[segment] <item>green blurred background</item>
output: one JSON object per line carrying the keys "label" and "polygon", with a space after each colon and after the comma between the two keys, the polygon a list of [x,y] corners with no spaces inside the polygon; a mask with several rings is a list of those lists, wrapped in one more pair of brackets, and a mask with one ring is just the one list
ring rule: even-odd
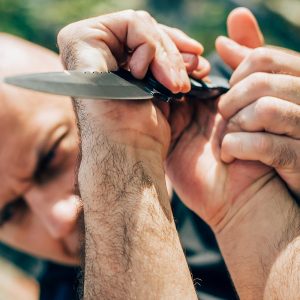
{"label": "green blurred background", "polygon": [[[179,27],[203,43],[206,47],[206,54],[213,49],[215,37],[226,32],[225,24],[227,15],[234,6],[248,6],[255,12],[266,35],[268,43],[284,45],[291,48],[300,49],[300,42],[297,38],[300,32],[298,27],[300,4],[300,0],[267,0],[263,1],[245,0],[236,1],[226,0],[129,0],[123,1],[113,0],[0,0],[0,30],[12,33],[52,49],[56,51],[56,35],[60,28],[69,23],[81,19],[123,9],[141,9],[149,11],[158,21],[169,25]],[[289,20],[294,26],[287,26]],[[288,21],[283,18],[288,17]]]}
{"label": "green blurred background", "polygon": [[[128,0],[124,1],[118,0],[0,0],[0,31],[10,33],[57,51],[56,42],[57,32],[65,25],[78,20],[124,9],[140,9],[149,11],[159,22],[180,28],[202,43],[205,47],[206,55],[214,50],[214,42],[217,36],[226,34],[226,19],[229,12],[237,6],[244,6],[250,8],[257,17],[266,38],[267,43],[286,47],[300,51],[300,0],[170,0]],[[43,262],[15,251],[0,243],[0,279],[1,272],[7,276],[9,268],[4,268],[1,260],[10,261],[35,278],[43,270]],[[1,294],[1,284],[0,287],[0,299],[9,299]]]}

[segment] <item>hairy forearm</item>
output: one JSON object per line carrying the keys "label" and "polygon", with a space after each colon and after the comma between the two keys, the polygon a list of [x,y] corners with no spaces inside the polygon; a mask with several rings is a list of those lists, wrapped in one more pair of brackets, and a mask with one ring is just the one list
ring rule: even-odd
{"label": "hairy forearm", "polygon": [[84,291],[85,299],[192,299],[196,298],[191,278],[175,227],[166,189],[161,156],[155,152],[137,149],[117,142],[100,133],[100,129],[95,125],[82,120],[80,125],[85,127],[82,130],[82,160],[79,172],[79,187],[84,204],[85,220],[85,274]]}
{"label": "hairy forearm", "polygon": [[217,233],[217,238],[223,255],[239,295],[241,299],[285,299],[296,299],[300,292],[299,278],[300,242],[299,244],[300,228],[300,209],[279,180],[275,178],[264,186],[260,192],[256,194],[229,224],[221,232]]}
{"label": "hairy forearm", "polygon": [[[268,278],[264,294],[264,299],[288,299],[295,300],[299,299],[300,295],[300,235],[298,232],[298,237],[292,240],[279,254],[271,268],[270,274]],[[298,230],[300,230],[299,225],[299,220],[298,221]],[[300,220],[300,214],[297,215]]]}

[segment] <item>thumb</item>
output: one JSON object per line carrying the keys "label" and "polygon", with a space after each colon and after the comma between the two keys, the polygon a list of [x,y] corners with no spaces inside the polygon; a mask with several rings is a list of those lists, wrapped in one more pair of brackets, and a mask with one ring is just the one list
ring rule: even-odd
{"label": "thumb", "polygon": [[241,62],[251,51],[251,49],[259,47],[264,44],[264,39],[256,19],[249,9],[243,8],[237,8],[230,13],[227,20],[227,28],[230,39],[223,37],[219,37],[216,41],[216,47],[217,51],[226,64],[228,64],[232,69],[236,69]]}

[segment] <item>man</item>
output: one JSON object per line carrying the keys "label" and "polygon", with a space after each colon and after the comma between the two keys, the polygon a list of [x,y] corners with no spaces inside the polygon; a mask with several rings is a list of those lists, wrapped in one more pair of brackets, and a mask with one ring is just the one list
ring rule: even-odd
{"label": "man", "polygon": [[[203,218],[214,230],[241,299],[273,298],[296,299],[299,291],[299,231],[300,209],[279,177],[284,178],[292,191],[297,195],[297,187],[294,183],[300,174],[295,169],[299,151],[294,151],[289,163],[281,163],[287,152],[277,151],[272,152],[277,136],[273,136],[265,142],[265,133],[256,134],[252,147],[252,136],[246,133],[230,133],[224,118],[230,118],[242,108],[250,103],[260,102],[261,97],[281,97],[297,104],[298,99],[296,91],[285,95],[287,83],[281,85],[278,78],[296,81],[298,69],[285,65],[285,59],[274,64],[276,74],[282,70],[291,74],[288,78],[265,74],[264,85],[259,85],[263,76],[254,78],[259,81],[256,94],[247,93],[254,84],[253,80],[240,86],[236,83],[254,70],[267,73],[269,68],[251,67],[254,54],[244,55],[243,71],[237,70],[232,80],[235,85],[230,92],[221,99],[219,104],[220,114],[213,103],[182,103],[169,111],[168,107],[161,111],[150,102],[126,102],[74,100],[81,132],[82,159],[79,171],[79,185],[85,208],[85,295],[87,299],[170,299],[196,299],[193,284],[180,245],[173,221],[165,184],[164,161],[167,157],[167,171],[176,190],[188,206]],[[115,67],[126,52],[114,56],[120,45],[129,47],[133,51],[128,63],[134,76],[141,78],[149,67],[157,78],[173,92],[186,91],[188,86],[180,68],[174,68],[177,76],[169,72],[172,62],[168,61],[166,66],[160,62],[161,44],[154,44],[155,52],[143,52],[140,47],[144,37],[140,35],[139,28],[131,26],[140,15],[131,12],[118,15],[118,24],[113,16],[105,16],[80,22],[70,25],[60,33],[58,41],[66,67],[84,70],[91,69],[106,71]],[[232,43],[224,40],[218,40],[219,52],[233,51],[241,58],[243,47],[232,48]],[[255,25],[249,12],[242,10],[233,16]],[[245,46],[256,47],[261,40],[254,25],[254,40],[243,41]],[[264,129],[271,130],[268,126],[244,127],[238,123],[242,130],[257,131]],[[251,159],[255,162],[236,160],[226,166],[221,159],[231,162],[234,158]],[[278,176],[271,168],[256,161],[262,161],[277,168]],[[274,155],[272,160],[265,159],[267,153]],[[143,19],[151,20],[150,16],[143,14]],[[285,144],[280,149],[291,149]],[[297,139],[288,131],[289,137]],[[280,52],[273,56],[285,55]],[[297,57],[289,57],[289,62]],[[135,68],[137,60],[140,68]],[[270,132],[278,134],[278,129]],[[273,137],[274,143],[268,143]],[[244,102],[237,102],[244,97]],[[123,25],[124,31],[118,29]],[[167,120],[172,124],[169,128]]]}
{"label": "man", "polygon": [[[1,145],[0,155],[1,161],[0,221],[1,225],[0,234],[2,241],[16,248],[40,257],[49,258],[62,263],[77,264],[79,251],[78,242],[79,237],[78,232],[77,216],[81,205],[78,197],[74,195],[73,185],[78,143],[75,124],[70,101],[66,98],[42,94],[14,88],[5,84],[1,83],[1,139],[6,142]],[[1,33],[1,59],[0,63],[1,77],[21,73],[51,71],[58,71],[62,68],[55,54],[43,48],[20,39]]]}
{"label": "man", "polygon": [[[2,241],[19,249],[37,256],[69,264],[77,264],[79,260],[79,234],[77,218],[81,210],[81,204],[74,191],[74,180],[78,150],[78,140],[73,110],[70,99],[14,88],[1,82],[1,138],[6,142],[1,147],[0,155],[1,161],[0,221],[1,225],[0,235]],[[54,71],[61,71],[62,67],[58,59],[57,55],[48,50],[10,35],[1,34],[1,55],[0,68],[2,77],[20,73]],[[183,50],[187,47],[190,53],[185,55],[186,64],[188,68],[195,69],[194,55],[192,51],[202,52],[201,45],[179,32],[178,42]],[[176,38],[178,34],[175,30],[164,27],[169,32]]]}
{"label": "man", "polygon": [[[1,241],[15,248],[38,257],[66,265],[79,265],[80,218],[82,214],[82,206],[74,191],[74,180],[78,151],[78,141],[73,109],[70,100],[64,97],[52,96],[15,88],[1,83],[0,91],[1,113],[0,131],[1,139],[6,142],[0,146],[0,172],[1,176],[0,209],[0,237]],[[1,77],[22,73],[54,71],[61,71],[62,67],[57,55],[48,50],[18,38],[5,34],[0,34],[1,52],[0,69]],[[191,53],[194,46],[199,54],[203,50],[199,44],[180,33],[181,48],[188,47]],[[188,68],[194,69],[197,64],[197,57],[193,54],[185,54],[184,58]],[[164,27],[164,29],[176,39],[177,31]],[[42,283],[49,287],[48,278],[43,278]],[[62,279],[54,281],[57,286],[61,283]],[[56,271],[50,266],[51,275]],[[62,270],[58,270],[60,274],[65,274]]]}
{"label": "man", "polygon": [[[3,128],[9,128],[13,131],[2,131],[3,139],[7,139],[7,143],[3,146],[1,156],[1,165],[5,171],[2,176],[1,203],[4,210],[2,216],[2,224],[5,220],[0,232],[1,240],[24,251],[63,263],[72,264],[78,262],[78,235],[76,218],[80,204],[77,197],[73,197],[73,188],[75,163],[77,155],[77,139],[74,128],[74,122],[69,101],[61,101],[62,97],[47,96],[17,89],[2,85],[2,91],[3,110],[5,114],[2,119]],[[61,68],[53,54],[29,43],[3,35],[1,52],[3,59],[2,75],[10,75],[17,73],[61,70]],[[40,166],[36,172],[32,167],[39,153],[42,156]],[[195,47],[194,41],[189,45],[189,41],[181,34],[177,44],[182,41],[190,47]],[[14,192],[13,196],[22,195],[22,199],[8,203],[12,198],[10,189]],[[67,129],[68,135],[59,131],[64,125]],[[45,116],[45,111],[52,115],[51,119]],[[28,178],[27,182],[23,182],[20,178]],[[26,170],[26,175],[20,172]],[[20,97],[23,101],[17,101]],[[26,161],[22,158],[26,156]]]}

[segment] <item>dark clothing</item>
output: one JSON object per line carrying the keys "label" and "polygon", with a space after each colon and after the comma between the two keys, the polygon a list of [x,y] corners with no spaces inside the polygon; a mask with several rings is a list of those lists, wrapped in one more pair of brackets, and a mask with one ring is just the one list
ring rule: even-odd
{"label": "dark clothing", "polygon": [[[187,208],[181,202],[175,195],[172,201],[172,206],[176,225],[187,260],[194,280],[198,295],[201,300],[219,300],[223,299],[230,300],[237,299],[234,289],[231,283],[230,278],[213,234],[209,227],[198,217]],[[75,300],[79,299],[76,289],[78,282],[78,277],[79,269],[75,268],[65,267],[51,263],[47,263],[45,271],[39,279],[41,290],[40,300]]]}
{"label": "dark clothing", "polygon": [[172,205],[176,226],[180,237],[182,246],[186,256],[189,267],[193,277],[198,296],[203,300],[224,299],[229,300],[238,299],[232,284],[226,267],[221,255],[214,235],[209,227],[196,215],[187,208],[175,195],[173,198]]}
{"label": "dark clothing", "polygon": [[47,262],[43,274],[38,278],[40,285],[40,300],[79,300],[78,291],[78,279],[80,272],[80,268],[69,267],[58,265],[53,263]]}

